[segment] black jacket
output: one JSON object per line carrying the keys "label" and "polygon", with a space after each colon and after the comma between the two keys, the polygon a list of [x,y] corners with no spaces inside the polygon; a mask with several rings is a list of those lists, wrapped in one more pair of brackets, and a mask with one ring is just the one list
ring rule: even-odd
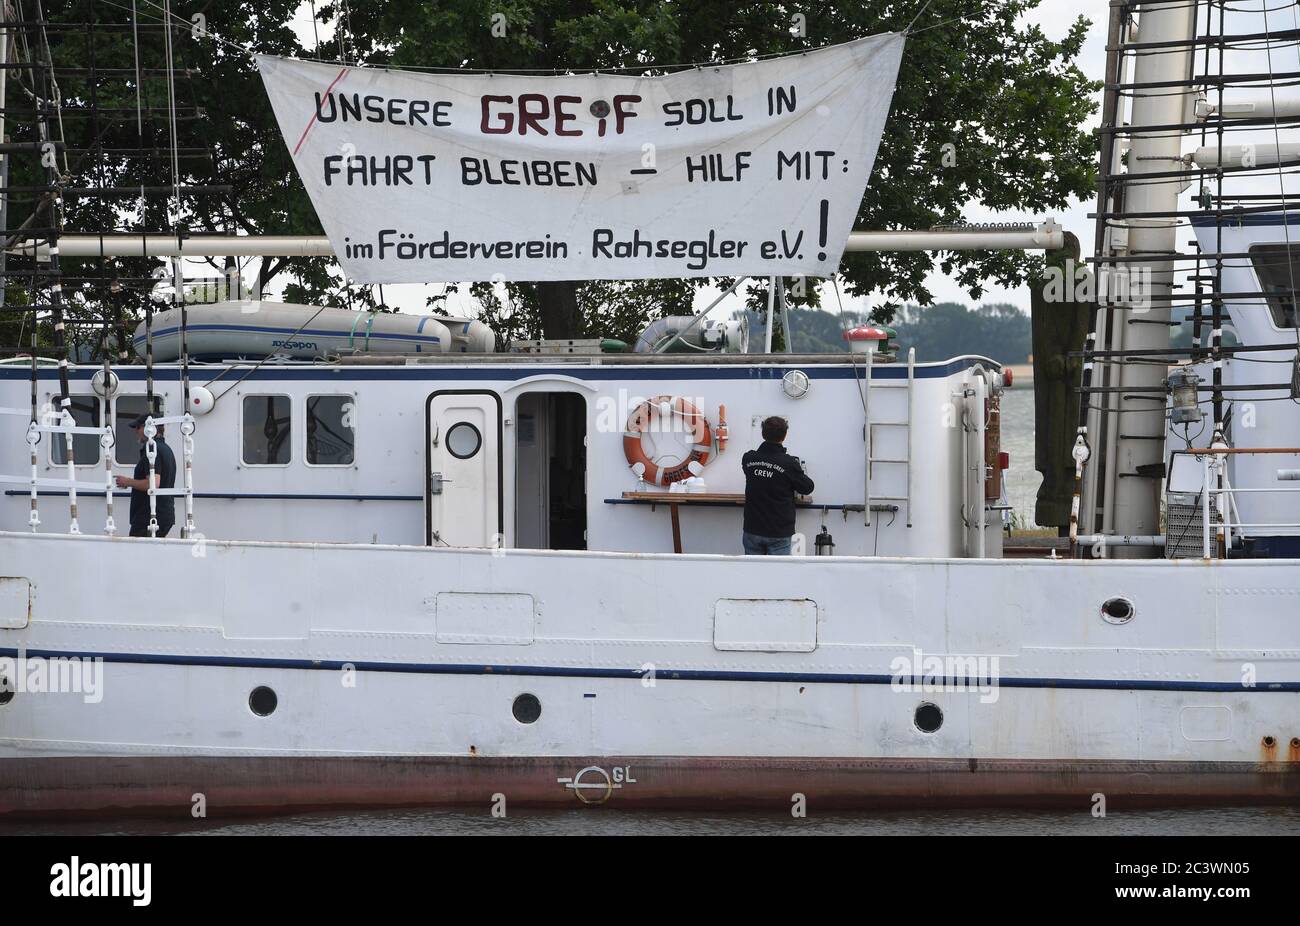
{"label": "black jacket", "polygon": [[814,483],[804,472],[798,461],[779,443],[763,441],[758,449],[744,453],[742,461],[746,482],[744,519],[744,532],[771,538],[787,538],[795,534],[795,494],[808,495],[813,492]]}
{"label": "black jacket", "polygon": [[[174,489],[177,472],[176,460],[172,451],[160,435],[155,439],[156,447],[155,472],[159,477],[159,488]],[[132,488],[130,499],[130,523],[133,528],[147,526],[150,516],[149,497],[147,492]],[[156,513],[160,526],[169,526],[175,523],[175,496],[157,496],[156,501]],[[134,479],[148,479],[149,469],[145,444],[141,443],[140,456],[133,473]]]}

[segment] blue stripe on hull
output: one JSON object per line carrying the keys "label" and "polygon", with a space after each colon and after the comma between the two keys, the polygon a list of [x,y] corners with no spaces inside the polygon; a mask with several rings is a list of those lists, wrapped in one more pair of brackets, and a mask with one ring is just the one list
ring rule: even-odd
{"label": "blue stripe on hull", "polygon": [[[641,669],[500,665],[473,663],[462,664],[412,663],[127,653],[25,650],[26,657],[100,659],[110,663],[338,671],[349,665],[358,671],[440,675],[504,675],[542,677],[597,678],[640,680],[644,674]],[[1227,692],[1300,693],[1300,682],[1262,682],[1250,689],[1237,682],[1134,679],[1092,679],[1037,677],[1003,677],[992,681],[1000,688],[1161,691],[1180,692]],[[898,679],[886,674],[655,669],[655,680],[764,682],[877,685],[900,684],[934,686],[949,684],[973,685],[986,680],[974,679],[963,680],[913,676]],[[0,647],[0,656],[19,657],[18,649]]]}

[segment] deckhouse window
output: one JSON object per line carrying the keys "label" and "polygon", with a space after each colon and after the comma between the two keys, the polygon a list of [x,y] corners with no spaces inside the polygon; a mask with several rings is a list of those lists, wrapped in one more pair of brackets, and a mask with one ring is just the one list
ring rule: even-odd
{"label": "deckhouse window", "polygon": [[[101,420],[99,399],[91,395],[72,395],[70,408],[76,427],[99,427]],[[101,463],[101,450],[99,437],[95,435],[73,435],[74,462],[78,465],[92,465]],[[58,465],[67,465],[67,438],[65,434],[45,433],[42,438],[49,441],[51,463]],[[50,399],[52,407],[59,408],[59,397],[55,396]]]}
{"label": "deckhouse window", "polygon": [[246,395],[242,401],[242,460],[245,465],[287,465],[291,458],[291,401],[288,395]]}
{"label": "deckhouse window", "polygon": [[[147,395],[119,395],[114,403],[115,443],[114,457],[117,463],[123,465],[132,465],[138,461],[141,446],[131,425],[138,416],[145,413],[148,408]],[[162,416],[162,400],[160,396],[155,395],[153,413],[156,418]],[[165,433],[165,438],[170,432],[169,428]]]}
{"label": "deckhouse window", "polygon": [[355,397],[350,395],[313,395],[306,398],[306,462],[310,465],[350,465],[354,462],[355,450],[355,428],[356,404]]}
{"label": "deckhouse window", "polygon": [[1249,251],[1262,291],[1267,299],[1274,324],[1281,329],[1295,328],[1297,321],[1297,301],[1300,297],[1294,290],[1300,290],[1300,246],[1274,245],[1252,246]]}

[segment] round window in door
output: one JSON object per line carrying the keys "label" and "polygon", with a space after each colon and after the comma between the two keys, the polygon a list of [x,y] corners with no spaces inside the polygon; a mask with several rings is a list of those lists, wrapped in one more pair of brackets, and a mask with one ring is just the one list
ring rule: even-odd
{"label": "round window in door", "polygon": [[479,429],[469,422],[458,422],[448,430],[445,441],[447,450],[455,457],[459,459],[468,459],[477,454],[482,444],[482,437]]}

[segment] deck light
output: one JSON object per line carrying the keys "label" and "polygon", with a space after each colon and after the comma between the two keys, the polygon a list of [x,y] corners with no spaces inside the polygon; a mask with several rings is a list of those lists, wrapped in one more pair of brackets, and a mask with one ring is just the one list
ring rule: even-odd
{"label": "deck light", "polygon": [[1198,422],[1203,418],[1198,403],[1198,386],[1201,378],[1188,370],[1176,370],[1167,377],[1166,385],[1170,392],[1173,403],[1171,414],[1171,421],[1176,424],[1185,424]]}

